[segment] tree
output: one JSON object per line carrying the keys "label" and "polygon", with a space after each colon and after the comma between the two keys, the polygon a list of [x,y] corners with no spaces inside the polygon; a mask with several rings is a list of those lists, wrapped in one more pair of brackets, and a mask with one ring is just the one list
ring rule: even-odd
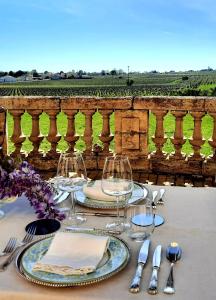
{"label": "tree", "polygon": [[110,71],[110,75],[114,76],[117,75],[117,71],[114,69]]}
{"label": "tree", "polygon": [[21,70],[17,70],[19,71],[15,72],[14,77],[16,77],[16,78],[24,75],[25,74],[27,73]]}
{"label": "tree", "polygon": [[32,77],[40,77],[40,76],[36,70],[35,73],[34,71],[32,75],[34,76]]}
{"label": "tree", "polygon": [[101,76],[105,76],[106,74],[105,70],[102,70],[101,72]]}
{"label": "tree", "polygon": [[10,76],[14,76],[15,73],[13,71],[9,71],[8,75]]}
{"label": "tree", "polygon": [[82,78],[82,76],[86,73],[82,70],[79,70],[77,73],[78,78]]}
{"label": "tree", "polygon": [[129,86],[132,86],[134,82],[135,81],[131,79],[127,79],[126,83],[128,87]]}

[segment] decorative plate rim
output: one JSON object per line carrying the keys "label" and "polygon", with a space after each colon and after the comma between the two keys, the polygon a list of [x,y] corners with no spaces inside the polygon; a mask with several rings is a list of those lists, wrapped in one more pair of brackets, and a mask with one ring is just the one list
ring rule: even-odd
{"label": "decorative plate rim", "polygon": [[[91,199],[85,196],[83,192],[84,191],[79,191],[75,193],[76,195],[76,201],[79,205],[90,208],[103,209],[116,209],[117,207],[116,203],[112,201],[104,201],[95,199]],[[141,189],[145,189],[146,190],[146,194],[144,197],[144,194],[137,199],[136,198],[133,202],[129,202],[134,204],[136,203],[141,199],[148,197],[150,194],[150,190],[146,186],[141,184],[137,182],[134,182],[134,185]],[[119,208],[124,208],[125,206],[125,204],[123,204],[119,203]],[[83,195],[81,196],[85,199],[81,201],[79,198],[79,195]],[[93,201],[85,201],[86,199],[91,200]]]}
{"label": "decorative plate rim", "polygon": [[[49,238],[53,236],[45,237],[43,238],[32,242],[20,251],[16,258],[16,268],[20,276],[27,280],[27,281],[40,285],[52,287],[65,287],[82,286],[91,284],[99,282],[109,278],[110,277],[116,274],[125,268],[128,263],[130,259],[130,250],[126,242],[122,239],[118,237],[112,235],[108,235],[119,241],[123,244],[127,253],[126,252],[126,257],[124,261],[123,261],[121,265],[112,271],[104,275],[99,275],[99,277],[91,280],[92,279],[82,281],[74,282],[56,283],[40,280],[33,277],[25,271],[21,263],[22,258],[26,250],[28,249],[35,244],[41,241]],[[93,234],[100,235],[100,233],[96,232],[92,233],[92,232],[88,234]]]}

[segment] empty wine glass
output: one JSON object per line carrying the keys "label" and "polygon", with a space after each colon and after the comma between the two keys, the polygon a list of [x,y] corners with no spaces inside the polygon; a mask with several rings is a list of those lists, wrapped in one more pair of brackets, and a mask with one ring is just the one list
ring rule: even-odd
{"label": "empty wine glass", "polygon": [[103,192],[108,195],[116,197],[117,217],[115,221],[111,223],[106,225],[107,228],[117,230],[121,232],[125,230],[125,225],[123,221],[121,221],[119,213],[119,202],[123,201],[125,206],[127,203],[127,195],[131,194],[133,187],[132,172],[130,164],[128,157],[120,155],[114,155],[116,156],[107,157],[104,165],[102,179],[102,185],[101,187]]}
{"label": "empty wine glass", "polygon": [[75,192],[83,188],[83,186],[87,181],[87,177],[86,170],[83,158],[80,153],[62,153],[59,160],[58,164],[57,177],[58,178],[57,183],[58,187],[61,191],[65,191],[70,193],[71,201],[71,205],[68,218],[67,219],[67,225],[77,225],[82,223],[86,221],[86,218],[76,214],[75,209]]}

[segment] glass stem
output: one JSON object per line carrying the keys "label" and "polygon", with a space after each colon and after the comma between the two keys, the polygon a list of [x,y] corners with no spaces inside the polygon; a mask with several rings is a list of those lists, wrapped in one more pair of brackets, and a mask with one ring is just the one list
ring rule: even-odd
{"label": "glass stem", "polygon": [[120,218],[119,205],[119,196],[116,196],[117,208],[117,223],[120,224],[121,222]]}
{"label": "glass stem", "polygon": [[74,192],[72,192],[70,193],[71,201],[71,207],[70,216],[75,216],[75,205]]}

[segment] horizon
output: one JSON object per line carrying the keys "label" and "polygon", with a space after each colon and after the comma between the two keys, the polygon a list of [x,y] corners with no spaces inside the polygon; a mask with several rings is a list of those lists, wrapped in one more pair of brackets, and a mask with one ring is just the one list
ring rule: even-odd
{"label": "horizon", "polygon": [[155,70],[161,73],[170,71],[183,72],[190,70],[198,71],[210,67],[216,69],[215,57],[216,39],[216,17],[214,13],[216,4],[213,0],[193,0],[189,2],[185,0],[155,0],[153,4],[148,0],[108,0],[101,1],[97,0],[80,0],[79,4],[74,1],[64,0],[60,2],[56,0],[31,0],[27,1],[23,0],[0,0],[1,11],[0,16],[1,27],[6,29],[1,31],[1,39],[2,45],[0,51],[1,62],[0,69],[6,72],[18,70],[31,70],[35,69],[40,73],[46,70],[54,73],[63,70],[67,72],[74,70],[83,70],[87,72],[99,72],[103,70],[121,69],[127,73],[127,67],[130,66],[130,72],[149,72]]}

